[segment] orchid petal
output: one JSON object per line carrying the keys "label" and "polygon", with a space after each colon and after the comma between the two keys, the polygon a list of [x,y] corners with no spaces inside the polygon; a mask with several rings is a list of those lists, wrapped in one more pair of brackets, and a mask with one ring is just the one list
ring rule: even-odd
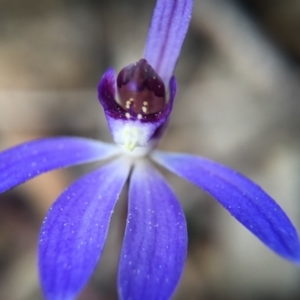
{"label": "orchid petal", "polygon": [[32,141],[11,148],[0,153],[0,193],[1,193],[15,186],[25,182],[34,177],[51,170],[94,161],[105,159],[117,154],[119,150],[116,146],[89,139],[73,137],[61,137],[57,138],[49,138]]}
{"label": "orchid petal", "polygon": [[125,236],[121,254],[119,270],[119,293],[121,299],[130,299],[134,300],[145,299],[149,300],[154,299],[169,299],[174,291],[177,285],[183,270],[187,249],[187,233],[185,217],[181,207],[173,192],[164,179],[156,170],[145,162],[140,162],[135,168],[131,178],[129,194],[129,209]]}
{"label": "orchid petal", "polygon": [[148,34],[144,56],[148,62],[156,71],[166,83],[168,83],[174,71],[181,49],[185,37],[189,26],[192,12],[193,0],[158,0],[154,12]]}
{"label": "orchid petal", "polygon": [[74,299],[87,282],[95,267],[101,254],[106,238],[109,224],[114,207],[121,191],[128,176],[130,168],[130,164],[122,161],[120,159],[92,172],[78,180],[64,191],[58,199],[50,209],[43,223],[40,234],[39,247],[39,266],[41,282],[46,298],[52,300],[69,300]]}
{"label": "orchid petal", "polygon": [[299,239],[296,230],[291,222],[279,205],[257,185],[239,173],[226,167],[207,159],[186,154],[174,153],[169,153],[156,151],[152,156],[155,161],[181,177],[201,188],[214,197],[239,221],[271,249],[281,256],[296,263],[300,264],[300,248]]}

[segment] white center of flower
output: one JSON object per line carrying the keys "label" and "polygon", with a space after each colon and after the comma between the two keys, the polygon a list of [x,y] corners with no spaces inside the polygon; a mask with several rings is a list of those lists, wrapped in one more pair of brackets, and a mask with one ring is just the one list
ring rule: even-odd
{"label": "white center of flower", "polygon": [[139,155],[144,155],[150,151],[151,147],[149,144],[149,140],[153,134],[153,126],[147,123],[143,123],[138,120],[115,120],[109,123],[111,128],[110,127],[115,143],[121,146],[125,151],[130,152],[134,155],[140,153]]}

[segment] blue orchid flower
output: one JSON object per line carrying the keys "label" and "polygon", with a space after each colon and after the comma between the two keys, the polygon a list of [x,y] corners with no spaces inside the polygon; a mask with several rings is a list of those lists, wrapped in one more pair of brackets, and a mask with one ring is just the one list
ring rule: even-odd
{"label": "blue orchid flower", "polygon": [[62,193],[50,209],[43,223],[40,234],[38,259],[41,284],[45,297],[51,300],[68,300],[76,298],[89,279],[102,253],[114,207],[125,184],[129,179],[128,212],[124,239],[120,257],[118,279],[118,290],[120,299],[169,299],[174,292],[183,271],[187,250],[187,228],[183,211],[171,187],[153,166],[152,161],[158,164],[204,190],[215,198],[239,221],[272,250],[282,257],[296,264],[300,263],[300,245],[296,230],[279,205],[257,185],[239,173],[208,159],[187,154],[162,152],[155,149],[166,128],[176,93],[177,85],[173,73],[190,22],[193,0],[158,0],[155,9],[148,35],[144,56],[141,60],[122,69],[116,77],[113,69],[109,69],[101,79],[98,90],[100,102],[103,106],[108,125],[116,145],[83,138],[69,137],[49,138],[28,142],[0,153],[0,193],[45,172],[74,165],[108,159],[108,163],[77,180]]}

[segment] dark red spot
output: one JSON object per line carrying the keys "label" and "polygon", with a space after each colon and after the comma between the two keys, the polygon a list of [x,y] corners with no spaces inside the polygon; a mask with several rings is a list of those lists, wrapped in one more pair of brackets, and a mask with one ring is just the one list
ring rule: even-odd
{"label": "dark red spot", "polygon": [[141,115],[155,113],[160,111],[166,106],[165,89],[163,81],[151,66],[147,62],[145,59],[141,59],[141,60],[122,69],[118,75],[117,80],[119,103],[122,107],[130,113],[141,114]]}

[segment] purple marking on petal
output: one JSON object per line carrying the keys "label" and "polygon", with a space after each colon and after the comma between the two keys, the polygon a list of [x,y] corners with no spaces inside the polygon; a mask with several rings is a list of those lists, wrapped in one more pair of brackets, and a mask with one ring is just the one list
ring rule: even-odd
{"label": "purple marking on petal", "polygon": [[49,210],[40,232],[39,249],[39,265],[40,277],[44,293],[47,299],[52,300],[70,300],[75,298],[87,282],[93,271],[100,257],[106,238],[109,224],[114,207],[128,176],[130,168],[130,164],[119,159],[109,164],[86,175],[75,182],[65,190]]}
{"label": "purple marking on petal", "polygon": [[145,115],[159,112],[163,110],[166,104],[165,89],[164,83],[160,77],[144,58],[135,63],[128,65],[120,71],[117,77],[118,95],[119,104],[131,115],[136,115],[140,114],[141,118]]}
{"label": "purple marking on petal", "polygon": [[189,26],[192,12],[193,0],[157,0],[156,5],[149,30],[146,44],[144,56],[149,63],[158,73],[161,76],[165,83],[168,83],[174,71],[181,49],[185,37]]}
{"label": "purple marking on petal", "polygon": [[189,181],[213,196],[239,221],[271,249],[281,256],[296,263],[300,264],[300,245],[298,236],[296,230],[291,222],[279,205],[257,185],[244,176],[237,172],[210,160],[204,158],[186,154],[174,153],[170,153],[155,151],[152,157],[155,161],[181,177]]}
{"label": "purple marking on petal", "polygon": [[168,124],[168,117],[170,114],[172,110],[174,101],[176,96],[177,90],[177,82],[175,76],[173,76],[170,81],[169,87],[170,89],[170,96],[166,113],[164,114],[167,116],[162,124],[156,130],[152,136],[151,139],[158,142],[163,135],[167,128]]}
{"label": "purple marking on petal", "polygon": [[121,119],[126,120],[126,111],[117,103],[116,98],[116,79],[115,72],[113,68],[109,68],[103,75],[99,83],[98,88],[98,98],[100,102],[103,107],[105,114],[107,117],[115,119]]}
{"label": "purple marking on petal", "polygon": [[124,140],[126,140],[126,125],[137,128],[137,135],[136,146],[146,147],[149,141],[153,139],[157,140],[160,138],[166,127],[168,118],[172,110],[173,104],[176,94],[177,88],[176,79],[174,76],[170,79],[169,86],[170,91],[169,95],[169,99],[163,110],[155,113],[147,114],[143,114],[140,120],[137,115],[131,114],[130,118],[126,117],[127,111],[116,102],[116,84],[115,73],[113,69],[109,69],[103,76],[98,87],[98,94],[99,100],[103,107],[109,128],[116,143],[119,144],[124,145]]}
{"label": "purple marking on petal", "polygon": [[176,82],[176,78],[173,76],[168,83],[170,89],[170,93],[168,101],[164,108],[160,111],[155,113],[143,114],[143,119],[138,119],[137,114],[132,114],[132,118],[128,119],[126,115],[128,111],[119,104],[116,98],[116,78],[114,69],[110,68],[105,72],[100,81],[98,87],[98,97],[100,102],[103,107],[106,117],[111,119],[128,121],[128,120],[137,120],[144,123],[149,123],[164,122],[171,112],[173,103],[176,95],[177,87]]}
{"label": "purple marking on petal", "polygon": [[119,294],[121,299],[130,299],[134,300],[145,299],[149,300],[154,299],[169,299],[173,293],[178,283],[183,270],[186,257],[187,247],[187,231],[185,218],[181,207],[173,192],[164,179],[154,168],[142,162],[135,167],[131,178],[129,194],[129,208],[125,236],[120,258],[119,275]]}
{"label": "purple marking on petal", "polygon": [[56,138],[47,138],[28,142],[11,148],[0,153],[0,193],[5,191],[28,180],[41,174],[58,168],[62,168],[78,164],[90,162],[108,158],[117,154],[119,150],[116,146],[109,144],[89,139],[73,137],[60,137]]}

